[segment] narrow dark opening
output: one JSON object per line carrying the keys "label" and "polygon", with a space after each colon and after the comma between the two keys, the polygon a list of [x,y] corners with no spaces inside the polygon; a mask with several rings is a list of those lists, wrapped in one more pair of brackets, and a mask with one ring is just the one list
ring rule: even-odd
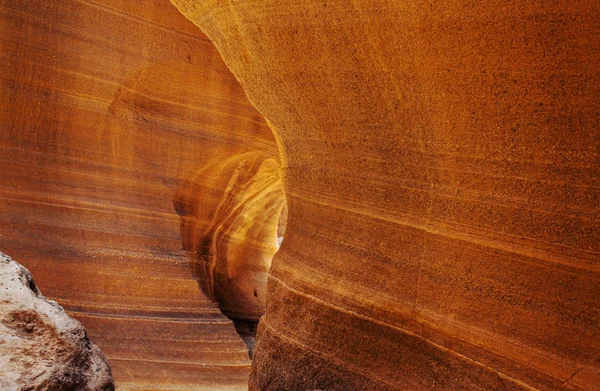
{"label": "narrow dark opening", "polygon": [[257,320],[250,320],[238,318],[229,318],[232,320],[237,333],[239,334],[243,341],[246,345],[248,349],[249,358],[252,359],[253,357],[256,340],[256,336],[257,328],[259,321]]}

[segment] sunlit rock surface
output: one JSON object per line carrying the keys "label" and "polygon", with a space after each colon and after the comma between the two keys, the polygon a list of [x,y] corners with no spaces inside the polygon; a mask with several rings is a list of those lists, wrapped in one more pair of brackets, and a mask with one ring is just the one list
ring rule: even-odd
{"label": "sunlit rock surface", "polygon": [[92,340],[106,353],[118,390],[246,390],[250,368],[247,349],[228,318],[199,289],[200,276],[195,274],[194,254],[183,249],[179,218],[172,201],[180,185],[186,183],[209,165],[239,155],[258,151],[269,159],[279,160],[275,138],[262,117],[252,106],[208,39],[166,0],[132,1],[127,0],[0,1],[0,249],[24,264],[34,275],[42,291],[84,324]]}
{"label": "sunlit rock surface", "polygon": [[285,231],[285,216],[281,217],[285,207],[279,161],[260,152],[249,152],[208,164],[196,175],[180,185],[174,199],[174,205],[181,217],[181,231],[184,249],[190,251],[192,264],[202,289],[210,299],[219,304],[220,310],[235,322],[236,328],[251,350],[254,345],[254,336],[257,322],[265,310],[265,296],[267,277],[273,256],[279,247],[279,241]]}
{"label": "sunlit rock surface", "polygon": [[264,292],[271,260],[278,248],[278,239],[279,218],[285,205],[280,174],[280,166],[276,159],[270,158],[261,153],[250,152],[232,157],[208,166],[191,182],[181,185],[174,201],[177,209],[182,217],[182,235],[185,249],[196,252],[197,259],[196,268],[204,291],[220,305],[221,310],[231,317],[253,320],[258,320],[265,310]]}
{"label": "sunlit rock surface", "polygon": [[267,311],[260,324],[251,380],[252,390],[598,390],[600,382],[600,67],[600,1],[525,1],[447,2],[372,0],[245,1],[223,0],[173,0],[183,13],[198,24],[217,47],[255,105],[277,132],[284,156],[284,180],[289,212],[285,241],[275,257],[268,284]]}
{"label": "sunlit rock surface", "polygon": [[85,330],[79,322],[68,316],[58,304],[45,298],[36,286],[30,273],[15,261],[0,252],[0,389],[7,391],[28,390],[32,391],[57,390],[90,391],[114,391],[114,385],[106,359],[100,351],[88,338]]}

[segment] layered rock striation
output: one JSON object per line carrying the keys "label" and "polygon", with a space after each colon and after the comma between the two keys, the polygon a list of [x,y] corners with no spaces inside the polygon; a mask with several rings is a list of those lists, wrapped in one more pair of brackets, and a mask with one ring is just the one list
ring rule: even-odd
{"label": "layered rock striation", "polygon": [[87,391],[114,391],[114,385],[109,367],[103,354],[89,339],[81,323],[70,317],[66,313],[56,302],[48,300],[43,296],[35,284],[31,275],[26,269],[4,254],[0,252],[0,389],[8,391],[27,390],[35,391],[58,390]]}
{"label": "layered rock striation", "polygon": [[[600,381],[600,101],[598,97],[600,50],[600,3],[588,1],[450,3],[380,0],[286,1],[172,0],[209,36],[268,124],[251,104],[208,40],[165,1],[75,0],[55,2],[32,0],[0,3],[0,54],[0,248],[21,260],[35,275],[42,289],[81,321],[107,356],[120,390],[245,389],[250,367],[247,352],[227,316],[255,321],[264,308],[250,384],[252,390],[596,390]],[[27,311],[1,326],[54,334]],[[286,239],[272,263],[266,300],[261,290],[283,226]],[[288,201],[289,223],[280,223],[285,212],[282,185]]]}
{"label": "layered rock striation", "polygon": [[273,134],[260,114],[254,109],[208,39],[166,0],[135,2],[123,0],[81,0],[52,1],[0,1],[0,248],[31,270],[43,291],[84,324],[92,340],[106,353],[118,390],[246,390],[250,367],[248,351],[231,322],[198,287],[194,253],[183,249],[179,218],[172,201],[179,187],[210,165],[236,155],[260,152],[262,156],[278,161],[278,150]]}
{"label": "layered rock striation", "polygon": [[597,390],[600,377],[600,104],[600,1],[509,2],[354,1],[321,0],[297,1],[172,0],[212,40],[254,104],[267,119],[280,140],[289,213],[285,242],[274,258],[268,284],[266,313],[260,323],[250,388],[254,390]]}
{"label": "layered rock striation", "polygon": [[192,264],[200,285],[205,294],[219,305],[219,309],[232,320],[250,348],[254,346],[254,335],[257,323],[265,310],[265,296],[267,277],[273,256],[279,247],[279,240],[285,232],[285,217],[283,213],[286,206],[282,185],[280,165],[277,159],[267,156],[262,152],[256,151],[237,155],[207,165],[196,175],[180,185],[174,199],[174,205],[181,217],[181,231],[184,249],[190,251]]}

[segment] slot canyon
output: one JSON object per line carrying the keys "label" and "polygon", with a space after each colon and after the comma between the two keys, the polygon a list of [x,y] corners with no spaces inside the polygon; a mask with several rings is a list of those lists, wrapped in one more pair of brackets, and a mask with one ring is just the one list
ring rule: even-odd
{"label": "slot canyon", "polygon": [[600,0],[509,1],[325,0],[0,0],[0,389],[13,391],[207,390],[600,391]]}

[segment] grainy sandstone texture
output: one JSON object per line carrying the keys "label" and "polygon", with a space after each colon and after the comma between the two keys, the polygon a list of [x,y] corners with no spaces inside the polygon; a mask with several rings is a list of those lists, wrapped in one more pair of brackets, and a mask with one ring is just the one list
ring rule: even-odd
{"label": "grainy sandstone texture", "polygon": [[600,380],[600,1],[527,1],[257,0],[172,0],[182,12],[199,25],[212,40],[254,104],[268,120],[280,139],[289,216],[284,244],[274,258],[268,285],[267,310],[260,324],[251,380],[252,390],[599,390]]}
{"label": "grainy sandstone texture", "polygon": [[23,267],[0,251],[0,389],[4,391],[45,391],[60,390],[83,391],[114,391],[114,386],[109,367],[103,354],[89,339],[81,323],[68,316],[58,304],[45,298],[35,284],[30,273]]}
{"label": "grainy sandstone texture", "polygon": [[[207,203],[201,194],[210,194],[210,202],[220,203],[217,185],[227,185],[229,178],[212,177],[205,185],[198,182],[208,166],[238,155],[258,152],[271,171],[279,163],[276,141],[261,115],[249,104],[242,90],[208,39],[166,0],[27,0],[2,0],[0,10],[0,249],[21,261],[35,276],[39,286],[85,326],[91,338],[106,353],[118,390],[246,390],[250,367],[248,352],[230,320],[200,291],[205,282],[199,273],[196,249],[183,250],[179,218],[172,200],[190,185],[198,194],[187,194],[195,201]],[[257,295],[264,300],[265,265],[258,263],[254,269],[230,263],[234,273],[249,271],[257,280]],[[236,196],[234,189],[220,195]],[[256,307],[247,310],[256,318]],[[253,247],[246,244],[243,251],[251,251]],[[228,286],[238,292],[234,282]]]}

